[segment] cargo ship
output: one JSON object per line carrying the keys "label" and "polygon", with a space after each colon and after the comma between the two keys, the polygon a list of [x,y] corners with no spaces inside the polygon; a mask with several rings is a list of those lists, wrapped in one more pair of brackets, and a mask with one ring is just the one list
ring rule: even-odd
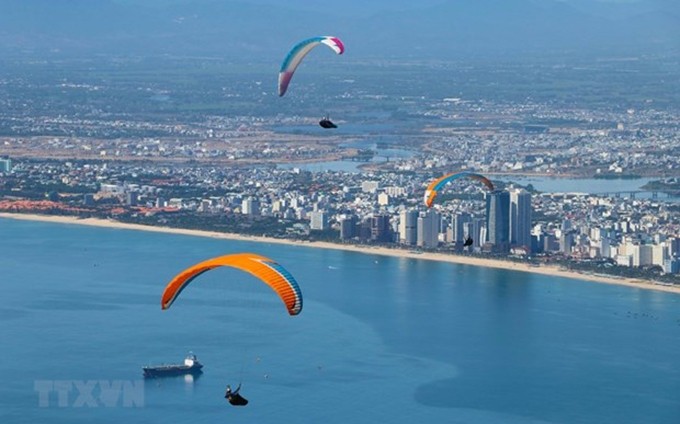
{"label": "cargo ship", "polygon": [[203,366],[197,359],[196,355],[189,353],[182,364],[167,364],[143,367],[143,375],[147,378],[175,376],[189,374],[196,375],[201,374]]}

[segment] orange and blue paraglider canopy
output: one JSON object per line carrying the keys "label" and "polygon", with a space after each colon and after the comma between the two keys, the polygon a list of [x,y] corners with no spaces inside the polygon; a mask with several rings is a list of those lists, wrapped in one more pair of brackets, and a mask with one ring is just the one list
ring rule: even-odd
{"label": "orange and blue paraglider canopy", "polygon": [[450,182],[459,178],[463,178],[464,177],[473,179],[481,182],[486,186],[489,191],[494,191],[494,184],[487,178],[482,175],[465,171],[450,173],[436,179],[429,184],[425,192],[424,199],[424,203],[428,208],[432,207],[439,192]]}

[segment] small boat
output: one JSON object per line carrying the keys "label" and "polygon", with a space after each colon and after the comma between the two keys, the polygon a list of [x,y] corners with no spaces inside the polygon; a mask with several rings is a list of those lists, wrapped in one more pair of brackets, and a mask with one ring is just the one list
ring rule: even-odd
{"label": "small boat", "polygon": [[190,352],[184,360],[183,364],[167,364],[143,367],[143,374],[145,378],[150,378],[172,376],[176,376],[190,374],[194,375],[201,374],[203,366],[197,359],[196,355]]}

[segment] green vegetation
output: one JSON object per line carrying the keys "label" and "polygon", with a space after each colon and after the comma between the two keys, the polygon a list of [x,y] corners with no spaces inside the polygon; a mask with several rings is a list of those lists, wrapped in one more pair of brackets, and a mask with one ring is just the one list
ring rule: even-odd
{"label": "green vegetation", "polygon": [[614,179],[633,180],[642,178],[642,176],[634,174],[629,174],[607,173],[601,173],[599,174],[595,174],[594,173],[593,178],[598,179]]}
{"label": "green vegetation", "polygon": [[680,180],[676,179],[677,180],[663,180],[651,181],[644,185],[642,189],[653,191],[668,192],[672,192],[680,194]]}
{"label": "green vegetation", "polygon": [[145,215],[132,212],[116,215],[114,219],[127,223],[132,223],[145,225],[208,231],[227,233],[233,233],[256,236],[264,236],[278,238],[283,238],[287,236],[287,229],[300,221],[286,221],[271,217],[249,217],[244,215],[230,214],[197,214],[193,212],[157,213],[152,215]]}

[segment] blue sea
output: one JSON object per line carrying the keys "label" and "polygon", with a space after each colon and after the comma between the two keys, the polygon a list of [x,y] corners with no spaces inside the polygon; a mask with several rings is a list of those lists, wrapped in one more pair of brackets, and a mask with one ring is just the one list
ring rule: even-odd
{"label": "blue sea", "polygon": [[[0,377],[0,423],[436,423],[680,423],[680,295],[502,270],[323,249],[71,225],[0,219]],[[214,256],[244,251],[255,252],[275,259],[296,277],[305,297],[302,314],[291,318],[273,291],[249,275],[232,269],[217,269],[197,277],[167,312],[160,309],[160,297],[165,284],[184,267]],[[190,350],[206,365],[202,376],[143,380],[141,367],[150,364],[180,362]],[[223,397],[226,384],[239,385],[251,404],[241,408],[229,406]]]}

